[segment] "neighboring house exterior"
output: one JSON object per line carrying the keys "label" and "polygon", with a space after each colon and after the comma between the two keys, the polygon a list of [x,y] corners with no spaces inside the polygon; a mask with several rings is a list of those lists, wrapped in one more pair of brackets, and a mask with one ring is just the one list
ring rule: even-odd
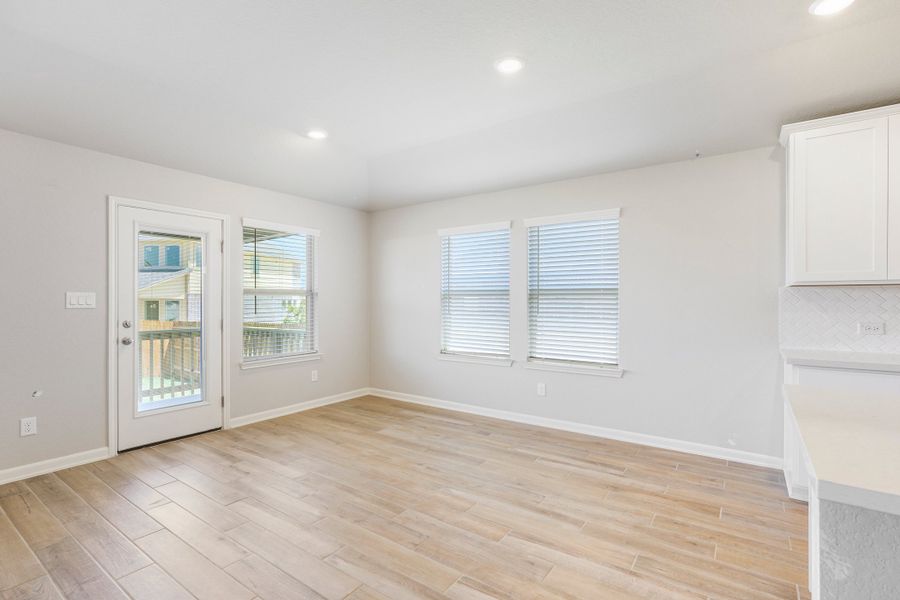
{"label": "neighboring house exterior", "polygon": [[[138,256],[141,263],[138,274],[138,318],[145,322],[199,322],[201,312],[202,274],[202,247],[200,241],[196,239],[170,238],[162,235],[142,234],[139,241]],[[142,330],[149,328],[160,328],[146,323]]]}

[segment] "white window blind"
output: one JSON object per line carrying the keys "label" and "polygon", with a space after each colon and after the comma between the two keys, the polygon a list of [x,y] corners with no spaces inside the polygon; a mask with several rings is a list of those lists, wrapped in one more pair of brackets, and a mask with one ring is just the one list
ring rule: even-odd
{"label": "white window blind", "polygon": [[528,221],[528,268],[529,358],[533,359],[605,366],[618,366],[619,292],[619,225],[618,210],[584,215],[568,220],[563,218]]}
{"label": "white window blind", "polygon": [[279,230],[275,225],[259,225],[245,220],[243,231],[243,356],[246,361],[314,353],[318,351],[316,319],[317,308],[316,267],[317,235],[313,232]]}
{"label": "white window blind", "polygon": [[504,358],[509,356],[509,288],[510,240],[509,223],[490,226],[477,227],[472,230],[444,230],[440,231],[442,248],[442,278],[441,289],[442,311],[442,353]]}

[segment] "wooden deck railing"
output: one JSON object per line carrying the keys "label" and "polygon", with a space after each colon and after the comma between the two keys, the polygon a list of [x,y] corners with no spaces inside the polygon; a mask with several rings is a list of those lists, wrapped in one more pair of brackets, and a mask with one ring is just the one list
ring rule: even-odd
{"label": "wooden deck railing", "polygon": [[[172,329],[141,329],[139,336],[140,365],[142,402],[151,402],[200,394],[201,386],[201,329],[197,327],[184,327],[174,323]],[[299,353],[304,351],[306,339],[306,330],[245,326],[243,330],[244,357],[266,356],[276,352]]]}
{"label": "wooden deck railing", "polygon": [[142,382],[142,401],[146,402],[193,395],[198,393],[201,388],[201,329],[193,327],[140,331],[140,354]]}
{"label": "wooden deck railing", "polygon": [[243,329],[243,356],[249,358],[284,353],[301,353],[305,351],[307,331],[300,329],[290,329],[245,325]]}

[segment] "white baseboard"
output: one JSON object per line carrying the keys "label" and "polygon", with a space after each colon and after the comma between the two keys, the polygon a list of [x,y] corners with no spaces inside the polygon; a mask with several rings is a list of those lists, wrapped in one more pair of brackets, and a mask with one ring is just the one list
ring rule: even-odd
{"label": "white baseboard", "polygon": [[[781,458],[714,446],[543,417],[488,408],[375,388],[361,388],[356,390],[233,418],[229,422],[228,427],[233,428],[345,401],[367,395],[373,395],[395,400],[449,410],[572,432],[727,460],[747,464],[782,469]],[[108,447],[104,447],[11,468],[0,470],[0,485],[108,458],[110,454]],[[804,500],[806,489],[794,488],[790,496]]]}
{"label": "white baseboard", "polygon": [[809,502],[809,490],[807,487],[797,486],[793,486],[787,485],[788,496],[792,499],[804,502]]}
{"label": "white baseboard", "polygon": [[806,486],[792,484],[793,480],[792,474],[785,469],[783,472],[784,473],[785,485],[789,497],[795,500],[807,502],[809,501],[809,488]]}
{"label": "white baseboard", "polygon": [[[0,470],[0,484],[9,483],[52,472],[109,458],[111,455],[107,446],[91,450],[11,468]],[[369,388],[362,388],[348,392],[312,400],[270,410],[234,418],[229,421],[229,428],[237,427],[343,401],[369,394]]]}
{"label": "white baseboard", "polygon": [[807,502],[809,501],[809,490],[808,486],[797,483],[796,478],[793,473],[789,470],[787,461],[785,463],[782,470],[788,496],[792,499]]}
{"label": "white baseboard", "polygon": [[561,420],[489,408],[381,389],[370,388],[368,394],[395,400],[494,418],[594,436],[726,460],[740,463],[777,469],[781,469],[783,464],[782,458],[721,447],[644,434]]}
{"label": "white baseboard", "polygon": [[106,459],[110,456],[108,447],[103,447],[28,464],[16,467],[0,470],[0,484],[9,483],[68,468]]}
{"label": "white baseboard", "polygon": [[337,403],[352,399],[370,394],[370,388],[361,388],[355,390],[321,398],[306,401],[278,408],[237,417],[233,417],[229,420],[228,428],[234,428],[295,413],[304,411],[319,407]]}

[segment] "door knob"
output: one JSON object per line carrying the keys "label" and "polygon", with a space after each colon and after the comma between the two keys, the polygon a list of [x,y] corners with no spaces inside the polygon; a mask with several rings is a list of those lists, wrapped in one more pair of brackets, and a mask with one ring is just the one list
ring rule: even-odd
{"label": "door knob", "polygon": [[128,337],[124,337],[123,339],[122,337],[121,343],[124,345],[131,345],[133,342],[132,338]]}

